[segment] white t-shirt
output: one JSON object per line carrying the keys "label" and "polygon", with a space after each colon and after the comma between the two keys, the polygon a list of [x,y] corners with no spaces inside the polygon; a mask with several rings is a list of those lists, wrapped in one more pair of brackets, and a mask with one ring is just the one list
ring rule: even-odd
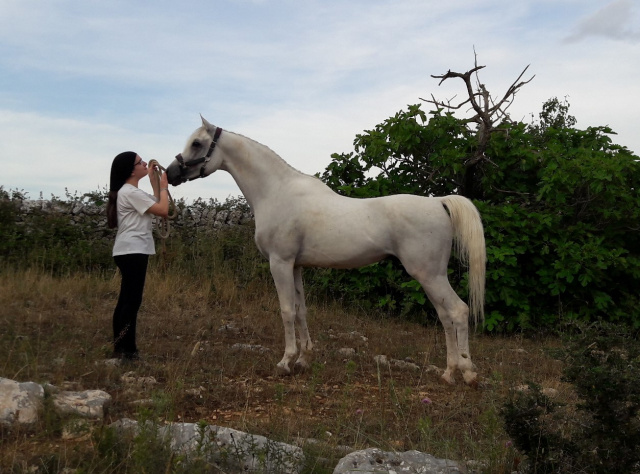
{"label": "white t-shirt", "polygon": [[155,246],[152,231],[152,215],[145,212],[157,201],[155,197],[130,184],[124,184],[118,192],[117,203],[118,229],[113,249],[113,256],[137,253],[151,255],[155,254]]}

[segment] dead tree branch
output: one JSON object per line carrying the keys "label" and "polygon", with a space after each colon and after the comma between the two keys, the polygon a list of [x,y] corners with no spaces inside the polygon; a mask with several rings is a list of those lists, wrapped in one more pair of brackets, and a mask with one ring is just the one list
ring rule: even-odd
{"label": "dead tree branch", "polygon": [[[512,104],[516,95],[522,87],[532,81],[535,75],[527,80],[522,79],[529,67],[528,64],[514,82],[509,87],[500,100],[495,101],[484,84],[480,82],[478,72],[486,67],[477,64],[477,56],[474,50],[474,67],[465,73],[461,73],[449,70],[444,74],[430,76],[440,80],[438,85],[449,79],[459,78],[464,82],[468,98],[453,104],[455,97],[446,101],[436,99],[432,94],[430,100],[420,98],[420,100],[433,104],[439,109],[453,112],[469,104],[474,114],[471,118],[460,119],[465,123],[477,123],[477,146],[473,154],[466,159],[465,164],[469,174],[465,179],[467,185],[463,187],[468,195],[474,195],[469,190],[473,185],[475,170],[480,163],[491,161],[485,154],[491,134],[497,130],[495,125],[511,119],[509,119],[508,109]],[[475,74],[475,87],[471,80]]]}

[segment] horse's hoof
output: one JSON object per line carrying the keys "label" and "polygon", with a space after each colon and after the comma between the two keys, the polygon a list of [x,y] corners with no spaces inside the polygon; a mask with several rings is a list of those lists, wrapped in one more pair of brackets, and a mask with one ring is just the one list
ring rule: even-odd
{"label": "horse's hoof", "polygon": [[441,380],[445,383],[449,385],[453,385],[455,384],[455,380],[451,375],[446,372],[441,376]]}
{"label": "horse's hoof", "polygon": [[278,364],[276,367],[276,374],[280,376],[286,376],[291,375],[291,371],[288,366]]}
{"label": "horse's hoof", "polygon": [[307,363],[305,362],[297,361],[294,365],[293,372],[295,373],[299,373],[307,371],[309,367]]}
{"label": "horse's hoof", "polygon": [[480,387],[480,385],[478,381],[474,379],[475,380],[469,381],[471,382],[466,382],[467,386],[475,390],[478,390]]}
{"label": "horse's hoof", "polygon": [[478,389],[479,385],[477,379],[477,374],[474,372],[467,372],[462,375],[466,384],[472,388],[477,389]]}

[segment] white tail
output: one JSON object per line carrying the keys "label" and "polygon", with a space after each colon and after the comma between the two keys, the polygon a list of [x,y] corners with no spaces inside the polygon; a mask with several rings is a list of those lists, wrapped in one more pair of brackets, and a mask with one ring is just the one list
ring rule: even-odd
{"label": "white tail", "polygon": [[478,210],[470,200],[457,194],[439,198],[448,209],[454,232],[455,248],[458,256],[462,263],[469,267],[469,301],[470,315],[473,319],[475,324],[479,322],[484,322],[484,306],[486,259],[486,248],[482,222]]}

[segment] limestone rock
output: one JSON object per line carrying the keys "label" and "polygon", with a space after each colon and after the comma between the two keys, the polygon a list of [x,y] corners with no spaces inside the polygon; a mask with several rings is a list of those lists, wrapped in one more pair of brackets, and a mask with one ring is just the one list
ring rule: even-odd
{"label": "limestone rock", "polygon": [[383,451],[377,448],[370,448],[364,450],[353,452],[342,458],[334,470],[332,474],[399,474],[403,473],[412,474],[443,474],[466,473],[466,469],[453,461],[445,459],[438,459],[431,455],[414,450],[401,453]]}
{"label": "limestone rock", "polygon": [[[172,451],[188,458],[190,455],[203,456],[210,462],[224,467],[223,472],[268,472],[289,473],[293,474],[301,472],[304,462],[304,455],[301,448],[283,443],[270,440],[262,436],[249,434],[230,428],[192,423],[172,423],[167,425],[156,427],[157,436],[168,443]],[[140,426],[135,420],[123,419],[109,425],[122,434],[135,435],[148,425]]]}
{"label": "limestone rock", "polygon": [[374,357],[374,361],[380,366],[387,367],[395,367],[402,370],[412,370],[419,371],[420,367],[413,362],[387,358],[385,355],[378,355]]}
{"label": "limestone rock", "polygon": [[129,371],[121,376],[121,381],[127,385],[136,387],[141,388],[151,388],[157,384],[157,380],[152,376],[137,376],[134,371]]}
{"label": "limestone rock", "polygon": [[338,349],[338,352],[341,356],[349,358],[355,356],[356,352],[357,351],[353,348],[348,347],[342,348]]}
{"label": "limestone rock", "polygon": [[29,426],[33,425],[38,419],[38,414],[43,407],[44,397],[44,390],[42,386],[33,382],[25,382],[21,383],[8,379],[0,377],[0,424],[9,427],[16,425]]}
{"label": "limestone rock", "polygon": [[111,395],[101,390],[88,390],[80,392],[62,391],[52,396],[53,405],[59,415],[76,416],[92,419],[102,419],[111,401]]}
{"label": "limestone rock", "polygon": [[231,351],[240,351],[260,353],[262,354],[272,352],[269,348],[259,345],[246,344],[242,343],[236,343],[231,346]]}

